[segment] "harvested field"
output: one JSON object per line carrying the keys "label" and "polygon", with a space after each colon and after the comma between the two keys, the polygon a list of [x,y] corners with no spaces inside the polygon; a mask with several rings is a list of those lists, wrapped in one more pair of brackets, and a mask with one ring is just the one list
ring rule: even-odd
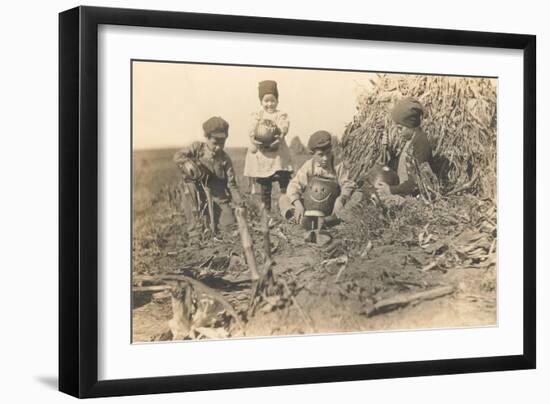
{"label": "harvested field", "polygon": [[[334,229],[332,242],[323,247],[304,242],[302,230],[291,224],[281,223],[270,229],[272,265],[267,275],[262,225],[252,197],[246,195],[258,266],[264,275],[258,284],[251,282],[237,234],[215,240],[205,239],[192,244],[187,237],[185,216],[179,207],[178,175],[171,159],[175,150],[134,152],[133,342],[188,338],[200,339],[251,336],[284,335],[492,325],[496,324],[496,210],[491,200],[466,193],[441,197],[434,205],[427,205],[420,199],[412,198],[402,205],[383,209],[355,201],[362,214],[355,219]],[[173,296],[188,296],[192,313],[184,312],[192,321],[186,336],[174,336],[169,325],[173,317]],[[241,173],[245,149],[229,149],[237,173]],[[239,184],[243,192],[247,191],[248,182],[240,176]],[[297,155],[294,162],[300,164],[309,156]]]}

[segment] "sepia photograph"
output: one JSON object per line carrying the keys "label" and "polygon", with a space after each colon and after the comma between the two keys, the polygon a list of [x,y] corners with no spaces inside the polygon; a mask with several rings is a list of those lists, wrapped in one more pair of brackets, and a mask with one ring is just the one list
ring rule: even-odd
{"label": "sepia photograph", "polygon": [[405,72],[357,71],[287,67],[211,64],[180,61],[131,60],[132,193],[131,338],[132,343],[444,329],[497,326],[497,78]]}

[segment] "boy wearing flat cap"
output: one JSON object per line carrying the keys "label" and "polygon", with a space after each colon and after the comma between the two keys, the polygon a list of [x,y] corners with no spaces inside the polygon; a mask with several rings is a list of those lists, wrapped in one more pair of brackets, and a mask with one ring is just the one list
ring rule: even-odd
{"label": "boy wearing flat cap", "polygon": [[401,140],[399,149],[392,156],[394,161],[393,167],[397,162],[397,172],[400,182],[398,185],[389,185],[380,181],[375,186],[380,197],[384,198],[390,195],[415,195],[418,191],[418,184],[419,168],[423,171],[430,171],[431,176],[434,176],[430,166],[432,159],[432,149],[426,134],[420,126],[424,111],[422,105],[414,98],[408,97],[398,101],[395,105],[391,112],[392,119],[396,124],[401,135]]}
{"label": "boy wearing flat cap", "polygon": [[308,148],[313,157],[304,163],[290,182],[288,186],[286,195],[281,195],[279,203],[283,217],[285,207],[291,206],[294,211],[294,218],[301,224],[305,212],[304,201],[304,194],[309,185],[314,182],[316,178],[323,180],[333,180],[334,186],[327,185],[327,188],[337,189],[338,195],[332,208],[332,216],[338,218],[347,202],[350,198],[356,188],[355,182],[349,179],[349,174],[342,164],[335,165],[332,150],[332,136],[328,131],[320,130],[311,135],[308,142]]}
{"label": "boy wearing flat cap", "polygon": [[212,200],[215,228],[223,230],[229,230],[235,222],[231,202],[240,204],[242,200],[237,184],[232,162],[227,153],[223,150],[228,136],[229,125],[222,117],[212,117],[202,124],[205,138],[204,142],[197,141],[177,152],[174,157],[174,161],[182,171],[186,201],[185,206],[186,214],[191,224],[189,229],[194,230],[201,227],[200,217],[208,213],[207,204],[208,195]]}

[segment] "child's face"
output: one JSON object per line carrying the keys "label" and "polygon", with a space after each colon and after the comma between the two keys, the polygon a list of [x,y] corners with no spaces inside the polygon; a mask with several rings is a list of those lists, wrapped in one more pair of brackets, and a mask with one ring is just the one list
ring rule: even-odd
{"label": "child's face", "polygon": [[331,148],[326,150],[315,150],[313,153],[313,158],[316,163],[321,167],[325,169],[327,168],[332,157],[332,152]]}
{"label": "child's face", "polygon": [[224,149],[225,141],[226,141],[226,137],[220,137],[222,133],[224,135],[226,134],[223,132],[221,133],[214,133],[209,136],[208,135],[207,142],[209,148],[215,152],[217,152]]}
{"label": "child's face", "polygon": [[414,130],[403,125],[399,124],[397,124],[397,132],[399,136],[406,137],[412,133],[410,132],[414,132]]}
{"label": "child's face", "polygon": [[278,103],[278,99],[273,95],[271,94],[267,94],[261,99],[261,104],[264,110],[271,113],[275,111],[277,107]]}

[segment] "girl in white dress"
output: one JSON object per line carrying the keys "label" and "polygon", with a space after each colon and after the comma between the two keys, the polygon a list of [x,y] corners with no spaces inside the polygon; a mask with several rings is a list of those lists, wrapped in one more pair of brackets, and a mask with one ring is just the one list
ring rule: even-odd
{"label": "girl in white dress", "polygon": [[244,169],[244,175],[252,178],[255,183],[259,185],[262,202],[267,210],[271,211],[271,195],[273,182],[278,182],[281,193],[285,193],[293,170],[288,146],[285,139],[289,129],[289,120],[287,114],[278,109],[279,94],[276,81],[267,80],[259,83],[259,97],[261,106],[260,110],[252,114],[249,132],[250,146],[247,151]]}

